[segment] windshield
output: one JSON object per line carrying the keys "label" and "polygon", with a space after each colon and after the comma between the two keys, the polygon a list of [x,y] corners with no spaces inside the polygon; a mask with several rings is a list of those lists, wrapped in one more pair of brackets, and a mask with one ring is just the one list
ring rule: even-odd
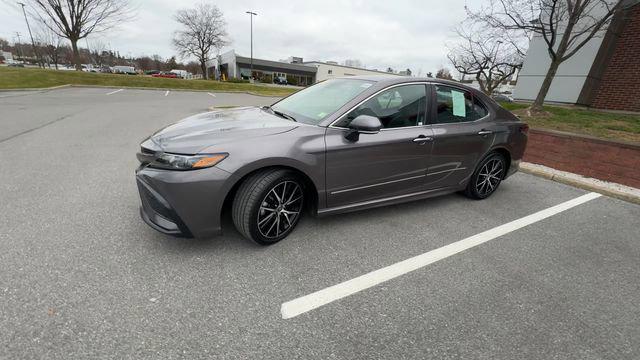
{"label": "windshield", "polygon": [[371,86],[373,82],[363,80],[349,79],[332,79],[317,84],[302,90],[284,99],[272,106],[273,110],[290,116],[301,122],[316,125],[321,121]]}

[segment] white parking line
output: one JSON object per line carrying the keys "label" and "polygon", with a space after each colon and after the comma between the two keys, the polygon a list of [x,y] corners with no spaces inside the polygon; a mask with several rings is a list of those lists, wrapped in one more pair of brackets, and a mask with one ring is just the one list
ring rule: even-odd
{"label": "white parking line", "polygon": [[597,193],[589,193],[579,197],[491,229],[445,246],[408,259],[358,277],[281,304],[281,314],[283,319],[289,319],[322,306],[390,280],[484,243],[567,210],[602,196]]}
{"label": "white parking line", "polygon": [[216,95],[212,93],[208,92],[207,94],[213,97],[216,97]]}
{"label": "white parking line", "polygon": [[167,90],[164,95],[165,97],[169,95],[170,91]]}
{"label": "white parking line", "polygon": [[117,90],[110,92],[106,94],[107,96],[110,95],[123,91],[125,89],[121,89]]}

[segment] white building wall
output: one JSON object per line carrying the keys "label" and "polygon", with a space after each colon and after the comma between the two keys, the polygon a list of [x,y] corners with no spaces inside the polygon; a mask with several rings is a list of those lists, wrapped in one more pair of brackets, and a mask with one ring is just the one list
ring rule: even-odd
{"label": "white building wall", "polygon": [[335,64],[329,64],[321,62],[304,62],[304,65],[313,66],[317,67],[316,82],[318,82],[337,77],[351,76],[364,75],[395,75],[400,76],[402,75],[371,70],[354,68]]}
{"label": "white building wall", "polygon": [[[550,102],[571,103],[576,103],[587,79],[590,71],[603,40],[603,35],[592,39],[573,56],[561,64],[552,83],[545,100]],[[542,37],[537,35],[531,41],[522,69],[519,74],[516,86],[513,95],[515,99],[531,101],[535,100],[551,62],[546,43]],[[602,7],[593,10],[597,18],[605,11]],[[558,38],[562,35],[559,31]]]}

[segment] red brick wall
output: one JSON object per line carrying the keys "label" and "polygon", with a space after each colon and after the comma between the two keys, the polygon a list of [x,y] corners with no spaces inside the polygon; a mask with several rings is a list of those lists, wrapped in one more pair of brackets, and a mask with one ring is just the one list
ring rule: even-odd
{"label": "red brick wall", "polygon": [[558,132],[530,129],[529,138],[524,161],[547,166],[560,170],[571,172],[594,178],[618,183],[633,187],[640,188],[640,145],[613,142]]}
{"label": "red brick wall", "polygon": [[602,77],[599,88],[597,89],[591,105],[596,108],[631,111],[640,111],[640,5],[637,5],[628,12],[628,20],[623,29],[617,42],[611,59]]}

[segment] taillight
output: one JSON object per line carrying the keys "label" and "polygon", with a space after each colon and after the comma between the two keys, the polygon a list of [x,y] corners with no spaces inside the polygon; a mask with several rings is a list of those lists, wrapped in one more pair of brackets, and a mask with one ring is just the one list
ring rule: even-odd
{"label": "taillight", "polygon": [[529,126],[528,124],[525,124],[521,125],[519,129],[521,133],[525,134],[526,135],[527,135],[529,130]]}

